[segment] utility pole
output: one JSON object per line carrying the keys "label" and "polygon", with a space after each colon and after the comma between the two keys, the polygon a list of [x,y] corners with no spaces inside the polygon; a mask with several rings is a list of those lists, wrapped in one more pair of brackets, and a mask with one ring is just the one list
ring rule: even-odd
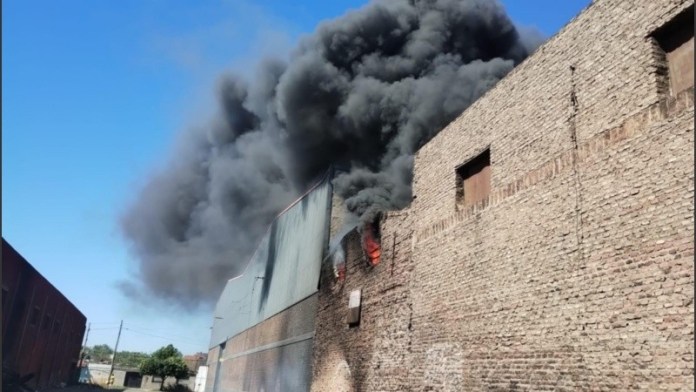
{"label": "utility pole", "polygon": [[92,329],[92,323],[88,323],[87,326],[87,333],[85,333],[85,341],[82,345],[82,349],[80,351],[80,369],[84,366],[85,362],[85,348],[87,348],[87,338],[89,338],[89,331],[91,327]]}
{"label": "utility pole", "polygon": [[112,380],[113,375],[115,360],[122,329],[123,324],[123,320],[121,320],[118,333],[117,338],[114,349],[109,375],[107,383],[107,386],[111,386],[112,382],[113,384],[113,378]]}

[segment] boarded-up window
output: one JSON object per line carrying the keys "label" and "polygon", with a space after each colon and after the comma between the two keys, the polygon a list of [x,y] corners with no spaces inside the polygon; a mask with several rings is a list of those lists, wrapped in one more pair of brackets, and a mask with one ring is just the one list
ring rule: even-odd
{"label": "boarded-up window", "polygon": [[490,190],[491,171],[490,170],[490,150],[487,149],[476,157],[468,162],[456,168],[456,204],[458,209],[464,208],[482,200],[488,197]]}
{"label": "boarded-up window", "polygon": [[692,5],[659,29],[654,32],[653,35],[664,52],[668,74],[670,91],[672,95],[676,95],[680,92],[686,90],[694,85],[694,7]]}

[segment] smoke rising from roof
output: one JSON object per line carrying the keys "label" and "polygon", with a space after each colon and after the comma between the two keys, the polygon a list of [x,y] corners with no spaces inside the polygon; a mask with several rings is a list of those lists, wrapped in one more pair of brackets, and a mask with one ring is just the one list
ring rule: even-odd
{"label": "smoke rising from roof", "polygon": [[271,219],[332,165],[350,168],[334,180],[335,190],[345,201],[347,210],[366,221],[381,211],[403,208],[410,204],[413,153],[524,59],[542,39],[534,32],[519,33],[496,1],[474,0],[377,0],[361,9],[320,25],[313,35],[304,38],[287,63],[268,59],[262,63],[255,80],[248,82],[228,75],[219,87],[220,115],[208,126],[189,133],[167,167],[151,178],[123,217],[122,227],[138,258],[140,286],[124,282],[123,289],[131,294],[141,286],[145,292],[190,308],[215,299],[226,281],[242,271]]}

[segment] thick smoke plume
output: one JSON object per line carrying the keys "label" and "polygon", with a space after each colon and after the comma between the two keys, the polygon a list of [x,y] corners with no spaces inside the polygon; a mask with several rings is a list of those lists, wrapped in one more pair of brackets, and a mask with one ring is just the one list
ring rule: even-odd
{"label": "thick smoke plume", "polygon": [[[217,297],[225,281],[242,271],[271,219],[333,164],[349,169],[334,180],[335,190],[344,200],[348,210],[364,221],[371,219],[381,211],[403,208],[410,203],[413,153],[524,59],[539,41],[538,35],[518,31],[495,0],[379,0],[320,26],[315,33],[302,41],[287,63],[269,60],[263,63],[255,80],[250,82],[227,76],[219,87],[220,116],[210,125],[189,134],[167,168],[151,178],[124,217],[122,226],[138,257],[144,292],[188,307],[209,302]],[[136,288],[133,284],[126,284],[126,291]]]}

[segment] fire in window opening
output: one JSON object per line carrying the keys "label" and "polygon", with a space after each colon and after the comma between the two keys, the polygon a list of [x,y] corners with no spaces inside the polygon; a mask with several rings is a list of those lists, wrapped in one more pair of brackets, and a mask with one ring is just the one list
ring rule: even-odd
{"label": "fire in window opening", "polygon": [[340,281],[344,280],[346,276],[346,245],[344,242],[349,238],[351,233],[356,232],[356,228],[358,224],[357,220],[349,222],[351,223],[345,222],[343,226],[332,238],[329,243],[328,256],[326,257],[331,259],[334,277]]}
{"label": "fire in window opening", "polygon": [[361,242],[363,251],[367,260],[371,266],[375,266],[380,263],[381,255],[381,248],[379,240],[380,236],[380,230],[379,223],[380,217],[378,217],[371,223],[367,223],[362,227]]}

